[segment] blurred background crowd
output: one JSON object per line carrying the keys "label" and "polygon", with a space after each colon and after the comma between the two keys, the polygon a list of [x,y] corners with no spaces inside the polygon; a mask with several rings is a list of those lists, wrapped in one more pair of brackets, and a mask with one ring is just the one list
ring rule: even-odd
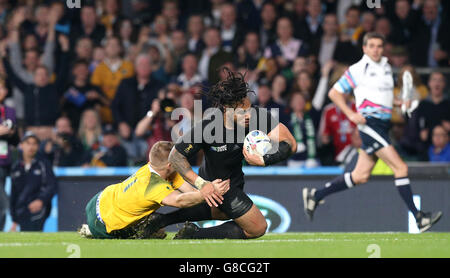
{"label": "blurred background crowd", "polygon": [[[450,60],[449,1],[429,0],[403,0],[381,1],[377,8],[369,4],[378,1],[344,0],[181,0],[103,0],[81,1],[80,8],[68,8],[67,1],[0,0],[0,123],[0,164],[7,165],[17,156],[16,145],[26,131],[32,131],[40,140],[39,153],[56,166],[81,166],[85,167],[132,166],[145,162],[149,148],[159,140],[171,140],[172,128],[179,134],[187,131],[196,120],[193,113],[194,99],[204,99],[201,93],[224,77],[220,69],[224,67],[244,73],[254,93],[249,97],[256,106],[279,110],[279,120],[289,128],[297,141],[299,149],[286,165],[295,166],[341,165],[361,144],[356,127],[328,99],[327,92],[348,67],[362,57],[362,39],[365,33],[375,31],[386,36],[385,53],[396,74],[395,97],[400,98],[402,71],[409,70],[414,78],[414,95],[420,104],[411,117],[405,118],[398,110],[394,110],[391,133],[393,145],[407,161],[450,161],[450,105],[447,88]],[[169,115],[178,106],[192,111],[191,116],[175,121]],[[192,163],[198,165],[202,159],[200,154]],[[348,99],[348,105],[355,107],[352,99]],[[202,108],[207,109],[207,102],[203,102]]]}

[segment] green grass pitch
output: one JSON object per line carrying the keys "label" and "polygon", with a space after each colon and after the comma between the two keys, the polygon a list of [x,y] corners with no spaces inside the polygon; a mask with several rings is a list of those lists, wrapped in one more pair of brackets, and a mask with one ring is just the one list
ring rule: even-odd
{"label": "green grass pitch", "polygon": [[163,240],[98,240],[81,238],[76,232],[61,232],[59,233],[0,233],[0,258],[65,258],[69,257],[94,258],[138,257],[143,258],[367,258],[371,256],[385,258],[399,257],[440,258],[445,257],[450,259],[450,233],[426,233],[422,234],[390,233],[302,233],[268,234],[258,239],[250,240],[172,240],[174,233],[169,233],[167,238]]}

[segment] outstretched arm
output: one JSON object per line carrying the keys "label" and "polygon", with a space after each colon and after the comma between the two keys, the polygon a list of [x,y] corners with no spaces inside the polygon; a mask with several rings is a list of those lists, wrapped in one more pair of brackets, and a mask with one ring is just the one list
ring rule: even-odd
{"label": "outstretched arm", "polygon": [[182,154],[174,147],[171,152],[169,156],[169,161],[176,172],[177,172],[182,176],[184,180],[195,186],[198,190],[199,189],[208,205],[217,207],[219,205],[216,203],[222,204],[223,197],[216,191],[212,183],[203,179],[194,172],[186,157]]}
{"label": "outstretched arm", "polygon": [[[174,191],[165,198],[163,199],[162,204],[168,206],[176,207],[181,208],[190,207],[198,204],[204,201],[205,198],[202,192],[206,188],[202,188],[200,191],[195,189],[191,190],[187,190],[187,192]],[[229,180],[223,181],[218,179],[212,182],[212,183],[218,190],[221,194],[225,194],[229,189]],[[184,185],[189,186],[188,184],[183,184],[180,188],[184,186]]]}

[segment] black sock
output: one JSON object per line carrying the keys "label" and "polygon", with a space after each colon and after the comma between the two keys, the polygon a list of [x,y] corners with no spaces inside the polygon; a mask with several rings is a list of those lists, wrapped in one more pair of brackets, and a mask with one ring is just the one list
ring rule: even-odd
{"label": "black sock", "polygon": [[161,222],[161,227],[165,227],[172,224],[181,223],[188,221],[194,222],[195,221],[212,220],[211,209],[206,203],[202,203],[195,206],[186,208],[179,209],[167,214],[162,215]]}
{"label": "black sock", "polygon": [[409,178],[405,177],[403,178],[396,178],[395,180],[395,184],[397,188],[400,195],[410,211],[412,212],[415,218],[418,212],[418,211],[413,201],[413,196],[412,191],[410,186],[410,182]]}
{"label": "black sock", "polygon": [[229,221],[220,225],[208,228],[200,228],[193,236],[194,239],[246,239],[245,233],[240,226],[233,221]]}
{"label": "black sock", "polygon": [[346,173],[343,175],[339,176],[333,180],[329,183],[326,184],[325,187],[321,189],[316,191],[314,197],[315,201],[317,202],[321,200],[327,196],[333,193],[334,193],[348,189],[354,186],[354,183],[351,176],[351,173]]}

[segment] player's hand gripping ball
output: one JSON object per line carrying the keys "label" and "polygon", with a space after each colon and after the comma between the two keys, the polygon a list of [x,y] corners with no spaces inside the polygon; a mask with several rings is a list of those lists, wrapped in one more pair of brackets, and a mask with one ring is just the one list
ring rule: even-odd
{"label": "player's hand gripping ball", "polygon": [[244,141],[244,147],[246,151],[250,154],[258,154],[262,156],[266,154],[271,150],[272,146],[270,139],[267,134],[263,132],[258,130],[255,130],[248,133]]}

